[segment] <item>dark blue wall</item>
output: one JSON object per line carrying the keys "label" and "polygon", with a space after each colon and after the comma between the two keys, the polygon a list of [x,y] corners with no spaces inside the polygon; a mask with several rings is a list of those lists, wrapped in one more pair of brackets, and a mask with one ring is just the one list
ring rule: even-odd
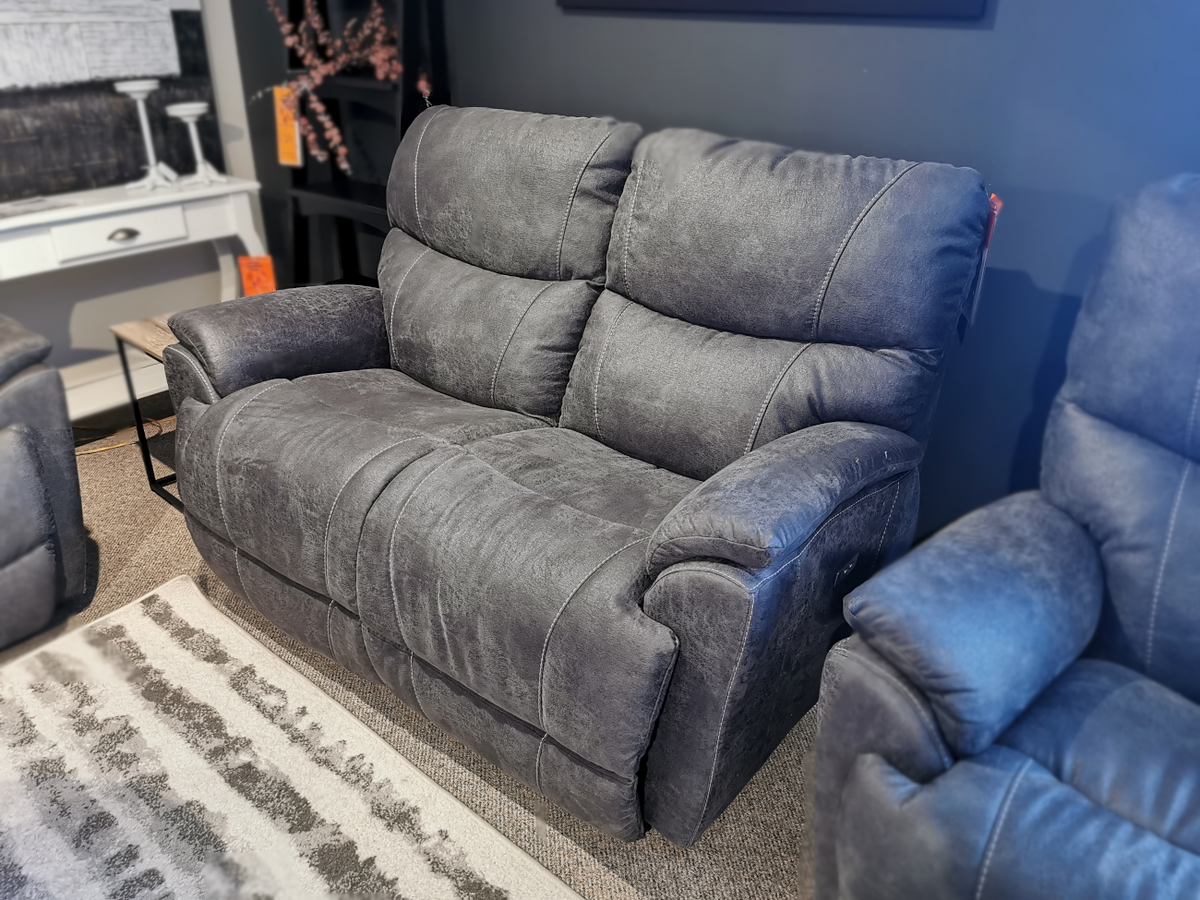
{"label": "dark blue wall", "polygon": [[1005,201],[976,326],[953,358],[924,472],[922,534],[991,499],[1036,484],[1041,434],[1051,399],[1063,376],[1065,346],[1110,204],[1115,195],[1177,172],[1200,169],[1200,3],[1187,0],[991,0],[985,20],[963,26],[914,21],[749,16],[703,17],[563,12],[553,0],[446,0],[454,103],[572,114],[606,114],[639,122],[648,129],[681,124],[817,150],[945,162],[976,167]]}

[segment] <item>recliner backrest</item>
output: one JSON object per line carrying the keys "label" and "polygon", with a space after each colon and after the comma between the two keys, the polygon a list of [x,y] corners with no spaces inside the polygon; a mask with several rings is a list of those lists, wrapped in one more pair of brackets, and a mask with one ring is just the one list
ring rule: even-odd
{"label": "recliner backrest", "polygon": [[557,418],[570,369],[586,320],[603,283],[605,258],[613,217],[640,128],[610,119],[561,117],[489,109],[436,107],[422,113],[408,130],[394,160],[387,191],[389,219],[394,226],[386,239],[378,271],[394,366],[441,392],[478,404],[508,409],[552,420]]}
{"label": "recliner backrest", "polygon": [[561,423],[636,457],[695,478],[706,478],[742,455],[782,435],[819,422],[846,420],[886,425],[925,440],[937,393],[943,354],[977,283],[990,208],[979,173],[946,165],[800,152],[767,143],[733,140],[697,130],[672,129],[642,139],[614,221],[608,253],[608,286],[591,313],[564,401]]}
{"label": "recliner backrest", "polygon": [[1041,488],[1046,497],[1086,526],[1098,543],[1105,568],[1106,598],[1091,652],[1131,667],[1200,702],[1200,291],[1200,176],[1188,175],[1150,186],[1117,203],[1109,227],[1105,252],[1085,296],[1069,347],[1067,380],[1055,400],[1043,448]]}

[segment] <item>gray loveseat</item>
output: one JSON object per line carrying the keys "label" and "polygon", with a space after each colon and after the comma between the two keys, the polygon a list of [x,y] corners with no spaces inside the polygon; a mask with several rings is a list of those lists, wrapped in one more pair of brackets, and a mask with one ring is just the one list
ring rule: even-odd
{"label": "gray loveseat", "polygon": [[816,699],[822,660],[839,630],[842,594],[909,545],[917,506],[919,464],[939,388],[943,356],[977,284],[990,205],[978,172],[946,166],[806,153],[684,129],[648,135],[616,121],[439,107],[422,114],[399,147],[388,187],[390,230],[379,269],[380,289],[344,286],[303,288],[186,312],[170,320],[179,341],[165,355],[178,417],[178,479],[193,539],[218,575],[288,633],[366,678],[382,681],[413,707],[511,774],[606,833],[634,840],[650,825],[681,847],[693,844]]}

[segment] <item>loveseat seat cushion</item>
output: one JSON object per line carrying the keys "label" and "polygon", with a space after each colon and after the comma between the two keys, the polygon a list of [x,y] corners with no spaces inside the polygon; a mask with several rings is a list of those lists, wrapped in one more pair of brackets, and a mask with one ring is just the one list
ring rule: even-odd
{"label": "loveseat seat cushion", "polygon": [[1200,707],[1164,686],[1129,669],[1103,660],[1083,659],[1066,670],[996,742],[1027,755],[1095,803],[1193,854],[1200,854]]}
{"label": "loveseat seat cushion", "polygon": [[247,387],[210,406],[187,400],[179,412],[182,438],[177,461],[183,499],[190,515],[215,534],[281,575],[354,611],[357,606],[355,571],[359,533],[368,510],[389,482],[408,465],[441,447],[455,446],[504,432],[538,427],[537,421],[518,414],[474,406],[438,393],[395,370],[376,369],[307,376],[293,381],[278,379]]}
{"label": "loveseat seat cushion", "polygon": [[375,563],[359,570],[359,610],[366,629],[412,652],[419,660],[593,764],[627,779],[635,776],[656,718],[677,651],[673,633],[641,612],[640,602],[648,581],[643,556],[650,529],[695,482],[625,457],[584,437],[562,429],[543,429],[497,436],[465,446],[443,447],[407,469],[384,491],[365,522],[360,554]]}

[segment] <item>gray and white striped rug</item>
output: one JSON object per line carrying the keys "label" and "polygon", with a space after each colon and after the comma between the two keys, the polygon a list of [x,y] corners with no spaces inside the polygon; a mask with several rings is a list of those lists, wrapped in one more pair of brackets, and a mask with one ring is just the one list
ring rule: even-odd
{"label": "gray and white striped rug", "polygon": [[211,606],[189,577],[181,575],[146,597],[0,667],[0,896],[7,898],[268,898],[337,897],[472,898],[579,898],[576,894],[418,770],[352,715]]}

